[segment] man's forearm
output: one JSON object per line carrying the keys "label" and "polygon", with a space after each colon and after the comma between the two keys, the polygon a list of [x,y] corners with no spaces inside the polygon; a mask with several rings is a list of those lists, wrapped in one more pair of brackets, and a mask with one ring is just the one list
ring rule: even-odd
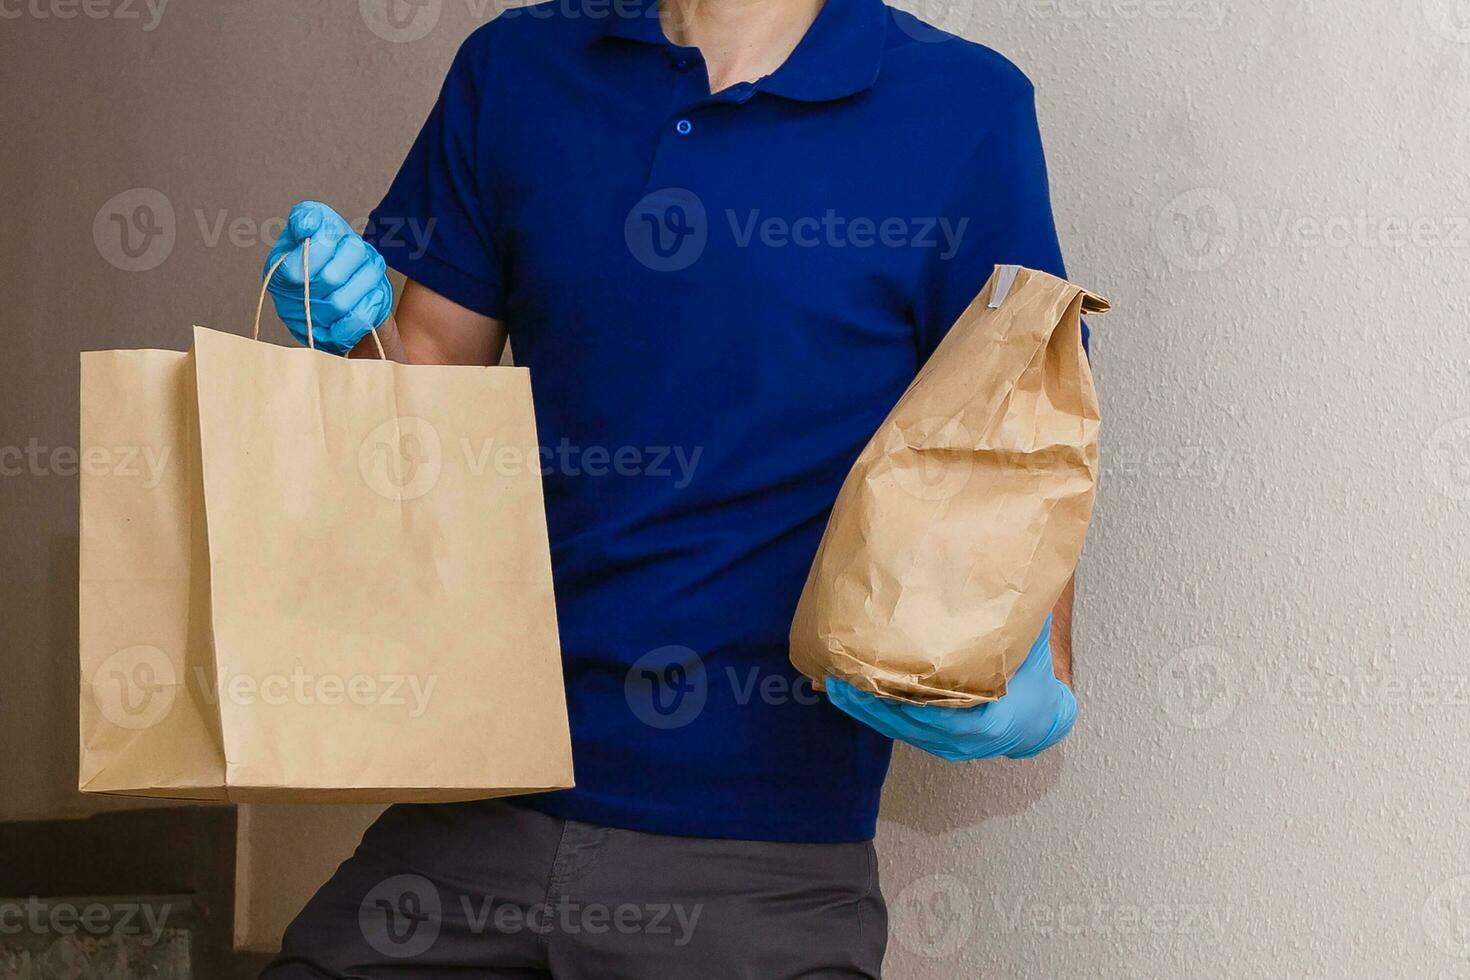
{"label": "man's forearm", "polygon": [[[397,307],[377,331],[387,358],[402,363],[421,365],[469,365],[484,366],[500,364],[506,345],[507,331],[504,323],[465,308],[409,279],[404,284]],[[381,356],[372,336],[367,334],[348,355],[355,358],[377,359]]]}
{"label": "man's forearm", "polygon": [[382,357],[402,363],[411,363],[404,346],[394,316],[390,314],[386,321],[375,330],[382,345],[382,354],[380,354],[372,333],[365,336],[349,353],[349,358],[370,359],[381,359]]}
{"label": "man's forearm", "polygon": [[1057,677],[1070,687],[1072,683],[1072,616],[1075,591],[1075,575],[1067,583],[1053,611],[1050,639],[1054,671]]}

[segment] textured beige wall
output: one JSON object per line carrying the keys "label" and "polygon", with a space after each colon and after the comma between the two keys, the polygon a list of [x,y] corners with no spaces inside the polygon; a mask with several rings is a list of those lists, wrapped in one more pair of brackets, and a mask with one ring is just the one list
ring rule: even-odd
{"label": "textured beige wall", "polygon": [[[1466,850],[1464,747],[1470,734],[1470,668],[1464,653],[1470,500],[1470,167],[1470,13],[1456,0],[1224,4],[1223,0],[933,0],[920,14],[1008,53],[1037,81],[1063,238],[1075,279],[1110,296],[1118,311],[1096,324],[1094,359],[1104,400],[1106,482],[1082,575],[1078,638],[1081,725],[1064,750],[1030,762],[950,766],[900,750],[880,842],[894,925],[889,975],[906,980],[965,977],[1470,976],[1470,854]],[[355,217],[373,204],[428,106],[457,41],[491,12],[477,0],[429,0],[392,22],[371,15],[376,0],[205,2],[92,1],[89,15],[68,0],[0,0],[0,163],[6,296],[0,445],[62,447],[75,443],[76,349],[133,345],[182,346],[191,321],[242,327],[275,220],[294,199],[316,195]],[[0,698],[0,817],[80,811],[73,782],[75,486],[65,455],[37,452],[38,471],[0,477]],[[135,260],[122,253],[111,217],[151,203],[162,234]]]}
{"label": "textured beige wall", "polygon": [[[264,260],[286,210],[299,198],[321,198],[356,220],[376,203],[432,102],[458,41],[480,21],[463,0],[419,43],[394,43],[388,22],[375,19],[376,34],[356,2],[283,0],[161,2],[132,0],[0,0],[0,186],[5,224],[0,246],[7,355],[0,359],[0,447],[5,447],[0,484],[0,725],[0,819],[80,813],[106,804],[75,793],[77,351],[114,347],[186,347],[191,323],[246,330]],[[269,339],[287,342],[284,330],[270,317]],[[131,221],[129,255],[116,221]]]}
{"label": "textured beige wall", "polygon": [[1038,89],[1061,231],[1073,278],[1109,296],[1117,312],[1095,323],[1094,362],[1102,396],[1105,481],[1081,574],[1077,637],[1080,725],[1061,753],[1030,762],[949,766],[902,751],[888,793],[880,847],[894,916],[891,975],[909,980],[969,977],[1470,977],[1470,893],[1465,748],[1470,739],[1470,589],[1470,6],[1450,0],[1225,3],[1220,0],[959,0],[915,9],[1005,52],[1030,73]]}

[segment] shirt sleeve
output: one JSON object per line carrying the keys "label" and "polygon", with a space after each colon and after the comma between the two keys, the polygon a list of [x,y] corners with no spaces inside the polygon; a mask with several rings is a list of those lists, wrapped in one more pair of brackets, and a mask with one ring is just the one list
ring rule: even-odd
{"label": "shirt sleeve", "polygon": [[499,320],[505,316],[506,276],[496,251],[493,203],[485,185],[481,158],[486,29],[482,28],[466,40],[451,66],[438,99],[382,202],[371,214],[364,237],[376,247],[391,267],[464,307]]}
{"label": "shirt sleeve", "polygon": [[[1054,223],[1044,156],[1030,83],[991,120],[971,157],[954,173],[939,218],[949,224],[948,238],[940,236],[941,242],[958,240],[956,244],[937,249],[928,257],[914,306],[920,361],[926,360],[951,326],[983,287],[997,264],[1014,264],[1036,269],[1064,278],[1066,274]],[[1089,334],[1084,324],[1082,338],[1085,349]]]}

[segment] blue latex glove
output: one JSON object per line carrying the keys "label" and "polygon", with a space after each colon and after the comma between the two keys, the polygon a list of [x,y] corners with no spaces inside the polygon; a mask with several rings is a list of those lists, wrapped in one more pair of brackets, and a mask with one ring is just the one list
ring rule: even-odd
{"label": "blue latex glove", "polygon": [[336,354],[346,354],[371,330],[384,323],[392,309],[393,295],[383,258],[330,207],[310,200],[296,205],[292,210],[285,229],[275,244],[264,268],[266,274],[282,255],[288,256],[268,283],[277,314],[300,343],[307,344],[303,282],[302,241],[310,237],[311,311],[315,344],[319,349]]}
{"label": "blue latex glove", "polygon": [[844,712],[889,737],[906,742],[951,762],[1003,756],[1016,759],[1031,757],[1062,740],[1074,726],[1078,706],[1071,690],[1054,676],[1049,638],[1051,623],[1050,616],[1024,662],[1010,680],[1007,692],[1001,699],[968,709],[913,705],[868,694],[839,679],[828,676],[824,684],[830,701]]}

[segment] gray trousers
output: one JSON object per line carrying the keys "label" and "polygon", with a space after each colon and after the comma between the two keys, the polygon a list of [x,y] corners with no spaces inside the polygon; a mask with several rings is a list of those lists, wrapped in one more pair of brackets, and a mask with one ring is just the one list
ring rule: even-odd
{"label": "gray trousers", "polygon": [[871,843],[797,844],[662,836],[562,820],[504,802],[393,806],[368,830],[354,856],[342,864],[288,928],[280,957],[261,975],[269,980],[305,978],[554,978],[560,980],[692,980],[879,977],[886,941],[886,916]]}

